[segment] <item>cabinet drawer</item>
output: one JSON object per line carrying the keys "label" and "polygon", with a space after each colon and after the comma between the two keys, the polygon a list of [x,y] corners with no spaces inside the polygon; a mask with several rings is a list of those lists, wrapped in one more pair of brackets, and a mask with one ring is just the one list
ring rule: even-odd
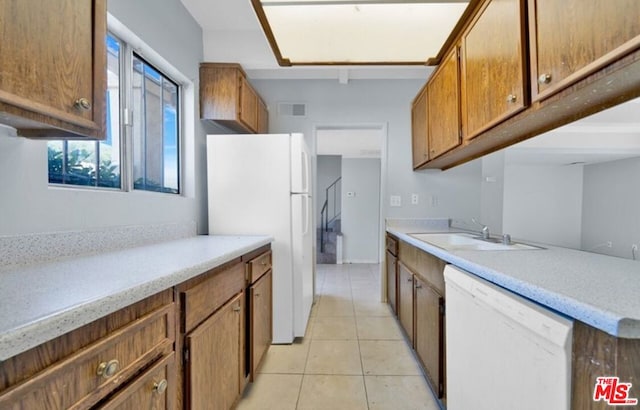
{"label": "cabinet drawer", "polygon": [[388,235],[386,237],[386,248],[389,252],[395,256],[399,255],[398,254],[398,241],[394,238]]}
{"label": "cabinet drawer", "polygon": [[272,268],[272,252],[268,251],[258,256],[251,260],[247,264],[247,268],[248,272],[247,276],[249,280],[249,283],[253,283],[256,281],[268,271]]}
{"label": "cabinet drawer", "polygon": [[43,408],[50,409],[85,408],[94,404],[107,394],[117,388],[124,382],[159,357],[172,351],[175,338],[174,323],[175,303],[168,305],[137,320],[62,361],[49,367],[40,373],[24,382],[13,387],[0,396],[0,408],[7,409]]}
{"label": "cabinet drawer", "polygon": [[175,354],[172,352],[159,361],[141,375],[129,383],[124,389],[117,393],[114,397],[100,408],[104,410],[112,410],[116,409],[120,410],[159,409],[173,409],[176,385],[174,365],[175,363]]}
{"label": "cabinet drawer", "polygon": [[244,264],[238,263],[234,265],[215,273],[204,281],[181,293],[181,297],[184,315],[183,322],[183,329],[186,334],[209,316],[231,298],[243,290],[245,286],[245,277]]}

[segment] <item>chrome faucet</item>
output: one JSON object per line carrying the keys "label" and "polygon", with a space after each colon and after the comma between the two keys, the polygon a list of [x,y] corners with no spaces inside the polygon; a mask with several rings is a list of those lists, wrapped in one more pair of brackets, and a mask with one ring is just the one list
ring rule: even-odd
{"label": "chrome faucet", "polygon": [[478,225],[482,227],[482,238],[486,240],[490,238],[489,226],[483,224],[479,222],[474,218],[472,218],[472,221]]}

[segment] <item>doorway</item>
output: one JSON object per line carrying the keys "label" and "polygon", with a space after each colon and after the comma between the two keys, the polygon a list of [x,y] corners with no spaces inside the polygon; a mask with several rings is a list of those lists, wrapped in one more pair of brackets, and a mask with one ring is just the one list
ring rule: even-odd
{"label": "doorway", "polygon": [[315,131],[317,161],[316,184],[317,227],[318,233],[317,254],[316,263],[379,263],[381,252],[381,230],[384,225],[382,218],[381,199],[386,138],[386,125],[351,125],[349,126],[317,126]]}

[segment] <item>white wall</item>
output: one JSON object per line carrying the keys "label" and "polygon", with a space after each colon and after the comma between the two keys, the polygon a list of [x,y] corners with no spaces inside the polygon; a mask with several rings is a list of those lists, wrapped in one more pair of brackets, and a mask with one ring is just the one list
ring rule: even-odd
{"label": "white wall", "polygon": [[172,65],[194,82],[193,103],[195,107],[194,117],[184,119],[190,123],[193,135],[187,136],[192,142],[185,147],[191,159],[190,172],[195,179],[189,197],[145,192],[104,192],[80,189],[48,188],[47,142],[0,136],[0,235],[63,230],[73,230],[104,226],[196,221],[200,232],[206,232],[206,222],[205,139],[198,120],[198,65],[202,58],[202,33],[200,28],[179,0],[144,0],[108,0],[108,10],[112,14]]}
{"label": "white wall", "polygon": [[[631,244],[640,244],[640,187],[637,180],[640,175],[640,158],[627,159],[584,166],[584,196],[582,218],[582,249],[631,259]],[[608,241],[612,241],[612,248],[599,246]],[[640,258],[640,253],[636,252],[636,257]]]}
{"label": "white wall", "polygon": [[503,232],[508,233],[514,238],[518,238],[572,248],[580,249],[581,241],[583,168],[580,166],[511,164],[506,163],[504,175]]}
{"label": "white wall", "polygon": [[[320,213],[325,200],[326,192],[326,188],[342,175],[342,160],[341,156],[335,155],[319,155],[317,158],[317,172],[316,177],[318,190],[318,194],[315,196],[317,224],[317,227],[321,227],[321,222]],[[338,189],[336,196],[337,201],[336,206],[336,213],[340,213],[341,203],[341,193]],[[340,188],[340,183],[336,185]],[[332,201],[331,196],[328,200]],[[333,215],[332,210],[330,217]],[[329,195],[332,195],[330,191]]]}
{"label": "white wall", "polygon": [[[504,187],[505,157],[504,151],[499,151],[482,158],[481,208],[481,212],[479,222],[488,226],[492,234],[499,234],[503,233],[503,221]],[[475,226],[471,229],[479,229],[479,226]]]}
{"label": "white wall", "polygon": [[[314,146],[313,136],[314,126],[331,125],[387,124],[386,164],[381,165],[386,170],[382,186],[387,189],[383,194],[383,215],[390,217],[450,217],[466,219],[480,215],[480,187],[481,161],[475,161],[444,172],[436,171],[413,172],[411,165],[411,102],[426,80],[353,80],[343,86],[335,80],[251,80],[259,93],[266,101],[269,108],[270,132],[303,132],[309,139],[310,146]],[[284,117],[277,115],[277,102],[307,102],[307,114],[305,118]],[[389,208],[389,195],[402,195],[402,207]],[[419,205],[411,205],[411,193],[418,193],[420,197]],[[430,196],[436,196],[435,206],[431,205]]]}
{"label": "white wall", "polygon": [[[377,263],[379,259],[379,210],[380,180],[380,159],[356,159],[342,158],[342,222],[343,244],[343,262],[348,263]],[[353,193],[353,196],[349,196],[349,192]]]}

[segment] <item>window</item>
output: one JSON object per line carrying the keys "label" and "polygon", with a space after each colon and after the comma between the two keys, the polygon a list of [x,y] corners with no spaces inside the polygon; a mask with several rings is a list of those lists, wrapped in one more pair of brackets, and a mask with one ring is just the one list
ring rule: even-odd
{"label": "window", "polygon": [[[49,184],[56,184],[130,190],[141,190],[171,193],[180,193],[180,139],[179,124],[180,100],[180,86],[133,51],[129,45],[109,33],[107,39],[107,136],[105,141],[49,141],[48,146]],[[125,126],[120,113],[128,111],[131,126]]]}

